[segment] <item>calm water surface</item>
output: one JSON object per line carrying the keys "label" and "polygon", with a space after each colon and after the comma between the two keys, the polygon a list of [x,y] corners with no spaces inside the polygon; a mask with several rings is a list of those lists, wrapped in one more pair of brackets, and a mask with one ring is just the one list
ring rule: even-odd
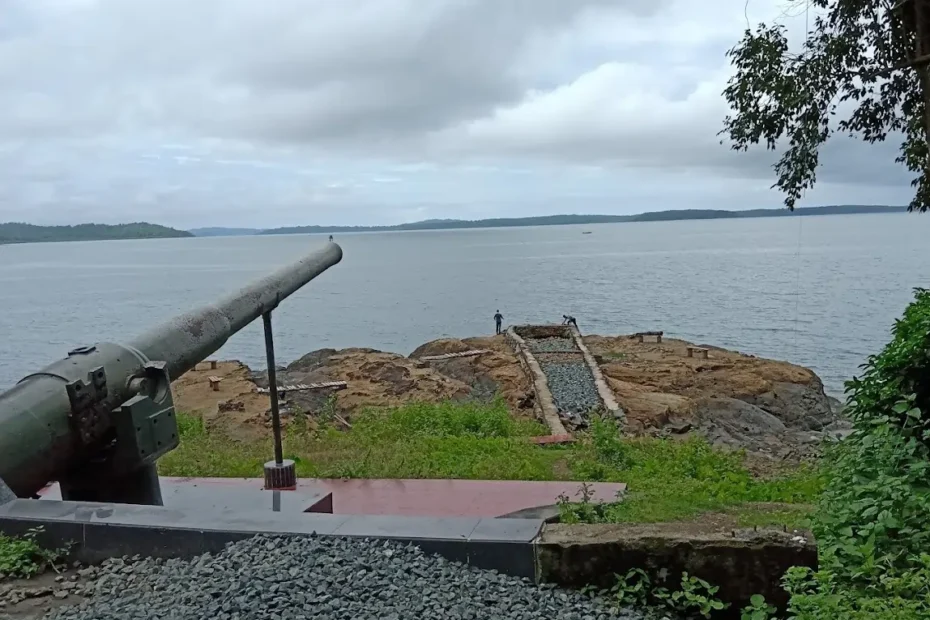
{"label": "calm water surface", "polygon": [[[460,337],[493,333],[493,314],[499,307],[507,324],[557,321],[564,312],[575,315],[583,332],[611,334],[660,329],[673,336],[795,362],[815,369],[835,395],[863,361],[887,341],[891,325],[912,297],[912,287],[928,285],[930,253],[926,252],[930,215],[874,215],[674,222],[347,235],[336,235],[345,252],[343,261],[283,303],[275,313],[277,358],[283,363],[322,347],[365,346],[407,354],[422,342],[445,336]],[[0,390],[78,346],[99,340],[127,340],[149,326],[231,291],[323,244],[325,236],[286,236],[119,241],[0,246]],[[265,364],[260,320],[232,338],[219,354],[259,367]]]}

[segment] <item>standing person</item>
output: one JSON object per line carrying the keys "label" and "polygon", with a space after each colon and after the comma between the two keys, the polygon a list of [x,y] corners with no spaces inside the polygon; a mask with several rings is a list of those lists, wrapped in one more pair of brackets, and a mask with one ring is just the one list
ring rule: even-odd
{"label": "standing person", "polygon": [[496,326],[496,334],[499,335],[502,333],[502,326],[503,316],[498,308],[494,317],[495,322]]}

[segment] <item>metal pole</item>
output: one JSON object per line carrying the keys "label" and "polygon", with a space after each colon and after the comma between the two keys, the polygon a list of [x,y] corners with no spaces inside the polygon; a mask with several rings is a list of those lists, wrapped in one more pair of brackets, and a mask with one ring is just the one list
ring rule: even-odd
{"label": "metal pole", "polygon": [[[284,490],[295,490],[297,485],[296,470],[296,464],[292,459],[284,460],[283,455],[277,381],[273,342],[273,335],[271,321],[271,310],[266,310],[262,315],[264,328],[272,419],[272,427],[274,439],[274,447],[275,459],[264,464],[265,489],[277,491]],[[277,298],[273,307],[277,307]]]}
{"label": "metal pole", "polygon": [[271,317],[271,311],[262,314],[267,362],[270,400],[271,404],[272,428],[273,432],[275,463],[280,466],[283,462],[283,453],[277,383]]}

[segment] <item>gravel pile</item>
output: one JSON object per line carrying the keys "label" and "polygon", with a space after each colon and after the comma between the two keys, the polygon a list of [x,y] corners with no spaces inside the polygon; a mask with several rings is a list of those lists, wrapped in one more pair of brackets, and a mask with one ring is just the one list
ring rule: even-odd
{"label": "gravel pile", "polygon": [[577,414],[585,414],[602,404],[590,369],[582,362],[541,362],[540,366],[547,379],[548,385],[555,404],[560,413]]}
{"label": "gravel pile", "polygon": [[264,619],[287,620],[322,618],[337,620],[440,620],[527,620],[531,619],[590,620],[643,620],[643,615],[574,593],[454,563],[439,557],[424,555],[419,549],[390,542],[312,537],[289,538],[261,536],[229,545],[224,551],[214,556],[208,554],[191,560],[117,559],[102,565],[94,596],[78,606],[60,609],[45,617],[50,620],[132,620],[179,619],[202,620]]}
{"label": "gravel pile", "polygon": [[553,337],[548,338],[526,339],[527,345],[531,352],[538,353],[578,352],[579,350],[576,346],[573,339],[569,338]]}

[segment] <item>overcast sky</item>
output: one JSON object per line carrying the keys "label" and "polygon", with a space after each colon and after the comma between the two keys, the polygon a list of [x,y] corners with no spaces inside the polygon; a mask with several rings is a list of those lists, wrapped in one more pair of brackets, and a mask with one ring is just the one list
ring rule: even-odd
{"label": "overcast sky", "polygon": [[[263,227],[306,224],[382,224],[433,218],[475,218],[565,213],[627,213],[676,208],[777,208],[783,199],[769,188],[774,179],[767,153],[736,154],[719,145],[716,134],[728,109],[720,94],[731,70],[723,53],[737,41],[746,25],[783,16],[786,0],[561,0],[0,0],[0,219],[44,224],[149,221],[185,228],[214,225]],[[843,139],[829,145],[820,185],[803,204],[906,204],[910,198],[909,176],[893,162],[897,144],[870,147]],[[781,18],[796,36],[804,36],[804,15]]]}

